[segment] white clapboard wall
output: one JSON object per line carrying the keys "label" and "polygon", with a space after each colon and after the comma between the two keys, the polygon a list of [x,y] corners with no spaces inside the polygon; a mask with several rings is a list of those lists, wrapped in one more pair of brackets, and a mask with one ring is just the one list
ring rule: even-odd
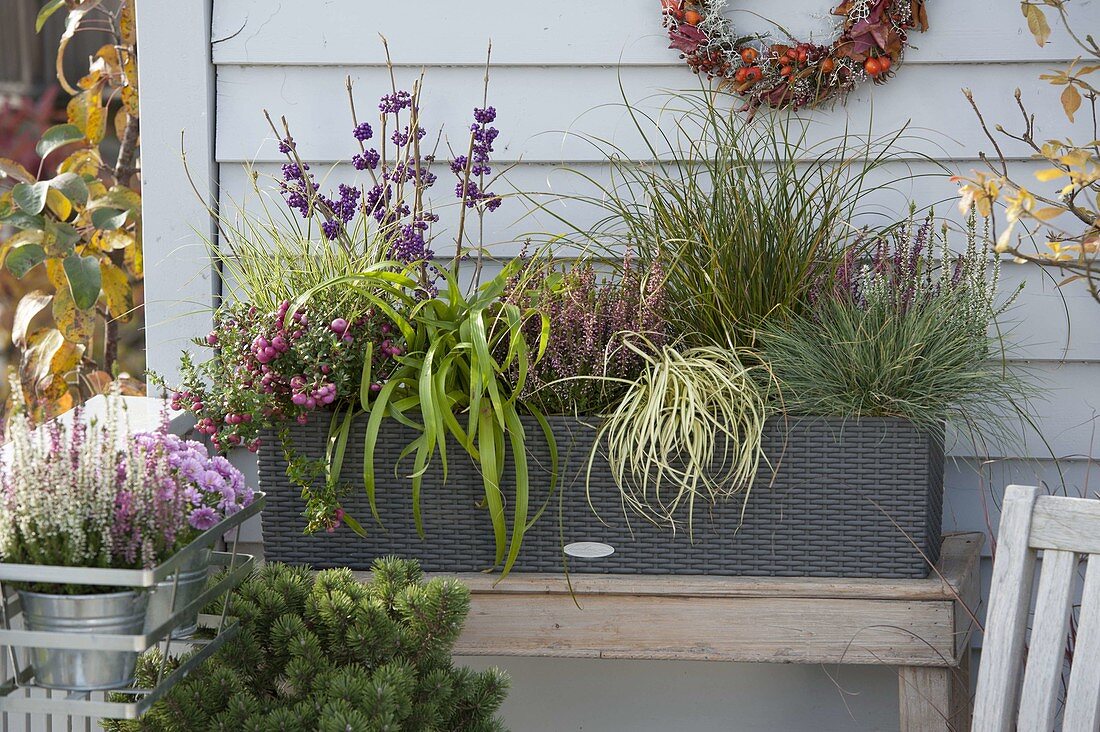
{"label": "white clapboard wall", "polygon": [[[425,124],[460,142],[473,106],[480,105],[486,43],[494,43],[489,100],[498,110],[497,165],[514,165],[508,179],[515,190],[570,194],[586,190],[574,170],[600,177],[602,157],[582,136],[606,138],[637,159],[647,156],[621,104],[623,96],[655,112],[663,90],[694,89],[698,82],[666,46],[656,0],[521,2],[498,4],[429,0],[388,4],[349,0],[197,0],[192,3],[144,3],[138,5],[141,61],[149,364],[171,378],[180,350],[209,326],[207,307],[221,287],[202,253],[212,229],[182,170],[181,148],[200,193],[226,213],[253,206],[246,163],[262,176],[276,175],[281,160],[262,112],[287,117],[303,155],[332,185],[355,176],[347,160],[355,150],[343,79],[353,78],[362,117],[390,87],[379,34],[388,38],[400,86],[425,73]],[[916,179],[875,199],[878,210],[900,216],[908,198],[952,212],[956,187],[925,155],[951,171],[965,173],[980,166],[979,153],[990,148],[960,89],[972,88],[988,120],[1016,123],[1015,88],[1041,116],[1037,136],[1067,134],[1055,91],[1037,76],[1078,54],[1057,29],[1045,50],[1036,47],[1015,0],[928,1],[932,30],[913,39],[917,46],[889,85],[865,85],[841,107],[804,113],[816,139],[870,128],[880,135],[907,125],[906,157],[886,173],[914,172]],[[656,730],[673,728],[675,715],[690,713],[699,723],[682,729],[727,730],[734,715],[752,729],[896,729],[896,682],[888,670],[832,676],[820,670],[556,661],[508,661],[517,676],[507,714],[514,729]],[[1075,287],[1060,289],[1036,267],[1005,264],[1005,288],[1027,283],[1010,331],[1013,359],[1030,370],[1049,393],[1033,403],[1038,429],[1022,429],[1020,440],[977,450],[960,440],[950,446],[945,529],[983,530],[996,525],[1001,488],[1008,483],[1046,481],[1054,491],[1091,495],[1087,456],[1096,449],[1095,412],[1100,403],[1100,306]],[[829,1],[732,0],[727,10],[745,31],[768,30],[752,12],[771,17],[800,36],[828,34]],[[556,222],[545,214],[527,215],[522,201],[511,200],[487,222],[486,237],[499,257],[514,256],[526,234],[555,231]],[[1072,0],[1071,9],[1085,30],[1100,26],[1099,0]],[[1023,178],[1035,169],[1021,145],[1003,145]],[[558,206],[579,223],[591,220],[592,211]],[[447,203],[451,186],[441,165],[440,199]],[[728,693],[701,694],[719,680]],[[575,702],[550,706],[561,691]],[[444,229],[454,207],[442,207]],[[436,250],[450,251],[442,236]],[[669,700],[665,687],[681,691]]]}

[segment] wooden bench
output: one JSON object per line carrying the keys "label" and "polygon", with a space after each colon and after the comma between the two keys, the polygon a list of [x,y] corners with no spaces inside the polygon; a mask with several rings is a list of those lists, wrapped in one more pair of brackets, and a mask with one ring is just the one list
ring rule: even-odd
{"label": "wooden bench", "polygon": [[514,574],[495,586],[493,575],[465,574],[457,576],[472,589],[472,608],[455,655],[483,655],[620,659],[660,659],[817,664],[872,664],[898,667],[901,731],[968,730],[970,710],[969,649],[979,597],[979,563],[983,534],[947,535],[936,571],[926,580],[612,575],[570,575],[569,583],[560,575]]}

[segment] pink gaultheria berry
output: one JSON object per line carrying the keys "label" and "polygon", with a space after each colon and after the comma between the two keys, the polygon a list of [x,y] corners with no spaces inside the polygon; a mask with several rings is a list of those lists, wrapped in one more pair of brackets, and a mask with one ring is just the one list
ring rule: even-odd
{"label": "pink gaultheria berry", "polygon": [[216,332],[212,331],[206,336],[206,341],[208,345],[215,346],[218,342],[218,336]]}
{"label": "pink gaultheria berry", "polygon": [[308,424],[308,415],[304,413],[298,415],[297,420],[298,424],[303,425]]}
{"label": "pink gaultheria berry", "polygon": [[294,394],[291,399],[292,403],[298,406],[305,406],[308,398],[306,394],[298,392]]}
{"label": "pink gaultheria berry", "polygon": [[382,387],[381,384],[377,383],[372,383],[369,388],[371,392],[375,392],[376,393],[380,391]]}
{"label": "pink gaultheria berry", "polygon": [[331,373],[331,367],[327,364],[322,364],[320,368],[321,372],[326,375]]}
{"label": "pink gaultheria berry", "polygon": [[271,340],[271,345],[277,352],[285,352],[290,348],[285,338],[281,335],[277,335]]}
{"label": "pink gaultheria berry", "polygon": [[348,328],[348,322],[343,318],[335,318],[330,325],[330,329],[335,333],[339,335],[345,334]]}
{"label": "pink gaultheria berry", "polygon": [[349,333],[345,333],[342,337],[342,341],[349,343],[353,342],[353,336]]}

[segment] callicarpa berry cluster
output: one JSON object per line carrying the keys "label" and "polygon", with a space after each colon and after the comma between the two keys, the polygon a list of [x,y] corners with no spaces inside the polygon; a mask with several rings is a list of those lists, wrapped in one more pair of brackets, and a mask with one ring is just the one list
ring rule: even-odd
{"label": "callicarpa berry cluster", "polygon": [[[368,122],[353,121],[352,135],[360,150],[350,158],[353,169],[366,174],[370,181],[353,185],[340,182],[333,196],[321,192],[309,165],[300,158],[296,142],[286,126],[280,134],[279,149],[287,158],[278,187],[287,205],[305,219],[318,219],[323,237],[350,247],[369,240],[372,232],[382,241],[384,257],[402,263],[425,263],[436,254],[431,247],[432,225],[440,221],[427,195],[439,178],[431,169],[436,160],[435,152],[421,147],[429,133],[422,125],[418,91],[397,90],[380,98],[378,146],[367,147],[375,137],[375,128]],[[493,145],[500,131],[491,125],[496,119],[496,108],[488,106],[474,109],[467,154],[456,155],[449,165],[456,177],[455,196],[464,208],[477,209],[479,214],[498,210],[504,199],[488,189]],[[436,278],[425,276],[424,287],[430,291]],[[458,246],[462,246],[460,230]]]}

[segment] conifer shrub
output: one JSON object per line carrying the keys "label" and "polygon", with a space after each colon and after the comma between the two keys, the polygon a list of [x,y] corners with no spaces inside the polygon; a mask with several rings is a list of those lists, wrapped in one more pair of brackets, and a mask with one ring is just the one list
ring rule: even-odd
{"label": "conifer shrub", "polygon": [[[497,668],[479,672],[453,666],[451,652],[469,609],[469,590],[457,581],[437,578],[424,582],[418,562],[389,558],[375,561],[370,582],[359,581],[347,568],[317,572],[276,564],[266,566],[234,592],[228,612],[241,620],[241,633],[155,704],[141,720],[108,722],[103,726],[111,732],[483,732],[505,729],[496,714],[507,693],[508,677]],[[155,682],[161,656],[153,651],[141,657],[136,686],[147,689]],[[220,602],[207,612],[221,612]],[[173,668],[182,660],[169,659]]]}

